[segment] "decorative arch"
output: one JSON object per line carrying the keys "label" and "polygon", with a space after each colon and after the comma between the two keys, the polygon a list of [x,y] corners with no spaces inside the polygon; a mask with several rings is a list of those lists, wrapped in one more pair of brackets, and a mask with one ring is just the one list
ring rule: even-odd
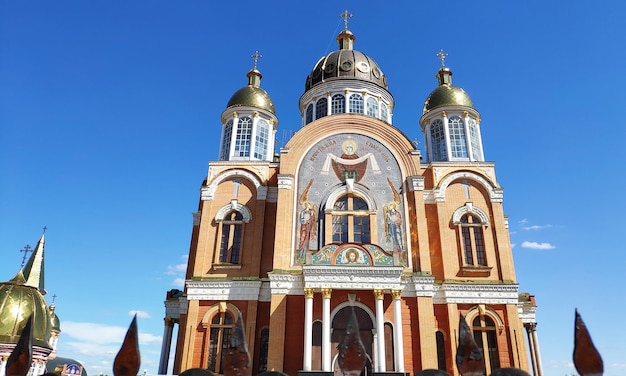
{"label": "decorative arch", "polygon": [[488,316],[493,319],[500,333],[504,328],[504,322],[498,313],[490,307],[480,304],[482,305],[477,305],[473,307],[468,310],[465,316],[468,323],[471,327],[471,323],[477,316],[481,315]]}
{"label": "decorative arch", "polygon": [[222,312],[227,311],[233,314],[235,321],[242,312],[234,305],[230,303],[226,302],[220,302],[212,306],[211,306],[203,316],[201,323],[203,327],[207,327],[210,323],[210,319],[218,312]]}
{"label": "decorative arch", "polygon": [[237,177],[242,177],[253,183],[257,192],[257,200],[265,200],[267,196],[267,187],[263,185],[261,179],[257,175],[245,170],[237,169],[232,169],[223,172],[216,176],[207,186],[202,189],[202,194],[201,196],[202,200],[212,200],[218,186],[224,181],[230,178]]}
{"label": "decorative arch", "polygon": [[466,214],[471,214],[476,216],[480,218],[481,223],[485,226],[489,226],[489,217],[481,208],[474,206],[471,202],[467,202],[465,205],[460,207],[454,212],[452,217],[452,221],[454,225],[459,225],[461,222],[461,218]]}
{"label": "decorative arch", "polygon": [[235,200],[219,209],[215,217],[215,221],[219,223],[223,221],[226,214],[234,210],[239,212],[242,214],[244,223],[249,223],[251,219],[251,213],[250,209],[246,206],[241,204]]}
{"label": "decorative arch", "polygon": [[347,185],[339,185],[334,189],[330,192],[323,205],[323,207],[328,208],[332,208],[337,199],[347,193],[353,193],[363,199],[367,204],[370,211],[376,211],[377,207],[376,202],[372,199],[371,194],[367,188],[361,184],[355,183],[352,188],[351,192],[347,192]]}
{"label": "decorative arch", "polygon": [[438,186],[433,191],[433,195],[436,202],[445,202],[445,194],[448,187],[451,183],[457,180],[465,179],[474,181],[482,186],[488,192],[490,200],[493,202],[498,202],[502,201],[502,189],[491,183],[490,180],[482,175],[472,171],[459,171],[449,174],[440,181]]}
{"label": "decorative arch", "polygon": [[336,314],[342,309],[348,306],[358,307],[364,310],[368,315],[372,321],[374,329],[376,329],[376,319],[374,314],[368,306],[358,301],[353,301],[349,301],[343,302],[337,305],[331,313],[330,318],[331,323],[332,323]]}

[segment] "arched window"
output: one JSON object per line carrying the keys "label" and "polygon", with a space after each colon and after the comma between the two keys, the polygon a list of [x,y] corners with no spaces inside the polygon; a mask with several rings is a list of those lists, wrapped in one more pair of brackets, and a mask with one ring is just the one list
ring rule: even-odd
{"label": "arched window", "polygon": [[261,329],[260,335],[259,352],[259,362],[258,373],[260,373],[267,370],[267,364],[269,348],[269,328],[265,328]]}
{"label": "arched window", "polygon": [[305,124],[307,124],[313,121],[313,104],[309,104],[306,110],[305,120]]}
{"label": "arched window", "polygon": [[207,354],[208,354],[206,368],[214,372],[222,374],[223,372],[223,355],[225,354],[231,343],[231,337],[234,324],[233,315],[227,311],[222,312],[217,312],[215,316],[211,319],[209,330],[209,342]]}
{"label": "arched window", "polygon": [[479,315],[474,318],[473,322],[472,329],[476,343],[483,353],[487,374],[491,374],[493,370],[500,368],[500,363],[497,342],[497,334],[496,330],[497,328],[493,319],[486,315]]}
{"label": "arched window", "polygon": [[480,142],[479,138],[478,129],[475,119],[469,119],[468,123],[470,144],[473,160],[478,161],[482,161],[483,159],[480,146]]}
{"label": "arched window", "polygon": [[332,96],[331,109],[331,113],[333,114],[344,113],[345,111],[345,97],[340,94],[336,94]]}
{"label": "arched window", "polygon": [[259,119],[257,122],[257,130],[255,140],[255,146],[254,157],[264,161],[267,157],[269,144],[269,123],[264,119]]}
{"label": "arched window", "polygon": [[461,244],[463,252],[463,260],[465,265],[472,266],[486,266],[487,264],[485,253],[483,230],[484,225],[477,216],[467,213],[462,216],[459,224],[461,236]]}
{"label": "arched window", "polygon": [[445,346],[445,338],[443,332],[437,330],[436,334],[437,356],[438,364],[438,368],[439,370],[443,370],[445,371],[447,367]]}
{"label": "arched window", "polygon": [[332,243],[338,244],[349,243],[353,243],[366,244],[371,243],[370,222],[370,212],[366,201],[359,197],[353,194],[346,194],[335,201],[331,214],[332,218]]}
{"label": "arched window", "polygon": [[247,116],[239,119],[237,127],[234,152],[234,156],[243,157],[250,157],[250,150],[252,131],[252,119]]}
{"label": "arched window", "polygon": [[228,160],[229,156],[231,143],[233,123],[233,119],[229,120],[224,128],[224,129],[222,141],[222,147],[219,160]]}
{"label": "arched window", "polygon": [[447,160],[446,144],[445,137],[444,127],[443,123],[441,119],[435,119],[431,126],[430,132],[432,151],[432,157],[433,161],[443,161]]}
{"label": "arched window", "polygon": [[448,121],[448,126],[450,138],[451,156],[453,158],[468,158],[467,137],[465,131],[464,123],[461,117],[457,116],[452,116]]}
{"label": "arched window", "polygon": [[238,264],[240,261],[240,257],[242,241],[244,218],[241,212],[233,210],[225,215],[223,220],[221,222],[221,238],[219,256],[219,263],[225,263]]}
{"label": "arched window", "polygon": [[351,94],[349,98],[349,111],[350,113],[354,113],[363,114],[364,112],[364,106],[363,97],[359,94]]}
{"label": "arched window", "polygon": [[378,108],[379,110],[378,102],[375,98],[369,97],[367,101],[367,115],[373,117],[378,118]]}
{"label": "arched window", "polygon": [[383,103],[381,103],[381,120],[386,121],[384,122],[389,122],[389,118],[387,106]]}
{"label": "arched window", "polygon": [[320,119],[328,114],[328,106],[327,102],[328,102],[326,98],[321,98],[317,101],[316,106],[316,116],[315,114],[316,119]]}

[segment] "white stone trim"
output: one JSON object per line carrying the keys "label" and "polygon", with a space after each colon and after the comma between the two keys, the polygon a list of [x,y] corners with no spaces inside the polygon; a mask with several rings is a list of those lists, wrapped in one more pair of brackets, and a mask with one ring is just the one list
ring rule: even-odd
{"label": "white stone trim", "polygon": [[435,286],[435,294],[433,298],[434,304],[513,304],[517,306],[518,302],[518,284],[497,285],[495,284],[459,284],[443,283],[445,284]]}
{"label": "white stone trim", "polygon": [[433,297],[435,292],[435,287],[434,283],[435,279],[434,276],[412,276],[409,278],[402,278],[403,291],[401,296],[406,297]]}
{"label": "white stone trim", "polygon": [[[259,178],[254,174],[248,171],[240,169],[232,169],[223,172],[218,175],[208,184],[201,189],[201,201],[209,201],[213,200],[216,189],[219,184],[225,180],[232,177],[243,177],[254,184],[257,191],[257,200],[265,200],[267,193],[267,187],[263,186]],[[211,169],[209,172],[209,176],[211,176]]]}
{"label": "white stone trim", "polygon": [[261,281],[188,281],[186,282],[187,300],[258,300]]}
{"label": "white stone trim", "polygon": [[293,175],[289,174],[278,174],[278,188],[281,189],[286,189],[290,190],[293,189],[294,177]]}
{"label": "white stone trim", "polygon": [[165,318],[179,319],[181,314],[187,314],[188,302],[186,297],[181,297],[176,300],[165,300]]}
{"label": "white stone trim", "polygon": [[270,280],[270,290],[271,294],[303,295],[304,295],[304,289],[303,284],[302,275],[283,274],[267,273]]}
{"label": "white stone trim", "polygon": [[438,186],[431,191],[424,191],[424,198],[427,203],[445,202],[445,193],[447,188],[453,181],[461,179],[467,179],[475,181],[484,187],[488,192],[491,202],[503,202],[503,190],[478,173],[471,171],[458,171],[449,174],[442,179],[439,183]]}
{"label": "white stone trim", "polygon": [[423,191],[425,186],[424,183],[424,177],[422,176],[416,175],[418,176],[411,176],[407,177],[407,181],[408,191],[412,192],[413,191]]}
{"label": "white stone trim", "polygon": [[466,214],[470,213],[479,217],[481,222],[485,226],[489,226],[489,217],[481,208],[473,206],[472,202],[468,202],[463,206],[459,207],[453,214],[452,219],[453,224],[458,225],[461,223],[461,217]]}
{"label": "white stone trim", "polygon": [[231,203],[224,206],[218,210],[215,217],[215,221],[219,223],[223,221],[225,215],[233,210],[240,212],[242,214],[244,223],[249,223],[251,219],[251,213],[250,209],[245,206],[241,204],[236,200],[232,200]]}
{"label": "white stone trim", "polygon": [[363,267],[337,266],[303,265],[304,288],[322,288],[345,289],[361,290],[382,289],[402,289],[401,278],[404,267]]}

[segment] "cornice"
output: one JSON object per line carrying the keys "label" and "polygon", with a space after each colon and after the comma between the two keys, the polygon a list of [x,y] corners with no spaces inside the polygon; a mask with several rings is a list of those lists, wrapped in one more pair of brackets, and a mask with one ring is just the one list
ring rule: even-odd
{"label": "cornice", "polygon": [[188,280],[186,283],[186,294],[188,300],[258,300],[261,281],[198,281]]}
{"label": "cornice", "polygon": [[455,284],[445,283],[441,285],[435,285],[435,293],[433,297],[434,304],[458,304],[462,303],[467,304],[513,304],[517,306],[518,302],[518,284]]}
{"label": "cornice", "polygon": [[402,289],[401,278],[404,267],[369,267],[315,266],[303,265],[304,288],[323,288],[346,289],[362,290],[373,289]]}

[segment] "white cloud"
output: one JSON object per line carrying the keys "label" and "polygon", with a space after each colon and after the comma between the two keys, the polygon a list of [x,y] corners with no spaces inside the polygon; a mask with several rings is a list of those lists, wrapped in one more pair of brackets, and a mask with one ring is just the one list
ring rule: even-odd
{"label": "white cloud", "polygon": [[172,285],[176,287],[181,289],[182,290],[184,288],[185,280],[184,278],[177,278],[173,280]]}
{"label": "white cloud", "polygon": [[130,311],[129,312],[129,316],[137,316],[137,318],[151,318],[150,314],[148,312],[139,310],[132,310]]}
{"label": "white cloud", "polygon": [[521,245],[522,248],[536,249],[543,250],[552,249],[556,248],[555,246],[549,243],[545,243],[545,242],[541,243],[537,242],[524,241]]}
{"label": "white cloud", "polygon": [[515,248],[516,244],[515,243],[511,243],[511,247],[512,249]]}
{"label": "white cloud", "polygon": [[526,224],[528,222],[527,219],[526,220],[525,218],[521,220],[517,223],[522,224]]}
{"label": "white cloud", "polygon": [[[129,327],[117,326],[83,322],[63,322],[63,335],[78,341],[67,341],[67,345],[76,344],[82,353],[89,353],[92,348],[97,348],[98,353],[108,353],[108,347],[112,348],[111,353],[116,354]],[[161,336],[157,336],[147,333],[139,332],[139,344],[161,344]]]}
{"label": "white cloud", "polygon": [[549,228],[553,226],[549,224],[547,225],[537,225],[525,226],[521,228],[524,230],[541,230],[539,229]]}
{"label": "white cloud", "polygon": [[173,265],[169,265],[167,268],[166,274],[171,275],[177,275],[186,272],[188,259],[188,255],[184,255],[180,257],[183,261],[182,263]]}

